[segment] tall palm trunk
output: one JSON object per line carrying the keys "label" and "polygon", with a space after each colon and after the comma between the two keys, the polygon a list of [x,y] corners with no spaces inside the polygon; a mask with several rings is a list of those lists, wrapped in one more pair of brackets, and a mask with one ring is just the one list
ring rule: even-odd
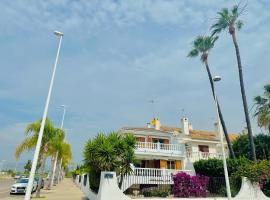
{"label": "tall palm trunk", "polygon": [[[230,156],[230,157],[234,159],[235,159],[235,155],[232,147],[231,141],[230,141],[226,126],[222,113],[218,100],[217,99],[218,112],[221,123],[226,140],[229,150]],[[207,58],[204,62],[206,67],[207,72],[210,83],[213,96],[214,100],[216,95],[215,92],[215,91],[212,75],[210,71],[209,64],[208,66],[208,62]]]}
{"label": "tall palm trunk", "polygon": [[232,38],[235,48],[237,60],[239,75],[240,85],[242,98],[244,110],[247,127],[249,140],[250,144],[251,154],[253,161],[257,161],[256,157],[254,141],[252,132],[250,120],[247,103],[246,97],[244,84],[243,77],[242,67],[240,53],[238,44],[236,38],[235,32],[234,30],[231,34]]}
{"label": "tall palm trunk", "polygon": [[44,155],[41,155],[41,165],[39,177],[38,184],[36,192],[36,198],[40,198],[40,194],[42,183],[42,174],[44,173],[45,165],[45,159]]}
{"label": "tall palm trunk", "polygon": [[120,176],[120,180],[118,185],[121,190],[123,182],[124,176],[124,174],[121,174]]}
{"label": "tall palm trunk", "polygon": [[55,184],[55,180],[54,182],[56,169],[58,158],[58,152],[57,150],[55,157],[54,155],[54,160],[52,168],[51,179],[49,185],[49,189]]}

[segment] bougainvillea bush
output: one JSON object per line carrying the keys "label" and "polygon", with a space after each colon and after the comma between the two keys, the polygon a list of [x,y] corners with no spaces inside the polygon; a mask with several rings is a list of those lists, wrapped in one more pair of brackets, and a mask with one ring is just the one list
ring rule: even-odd
{"label": "bougainvillea bush", "polygon": [[174,184],[173,187],[173,191],[174,197],[206,197],[208,192],[207,188],[208,184],[209,178],[205,176],[192,176],[183,172],[173,175]]}

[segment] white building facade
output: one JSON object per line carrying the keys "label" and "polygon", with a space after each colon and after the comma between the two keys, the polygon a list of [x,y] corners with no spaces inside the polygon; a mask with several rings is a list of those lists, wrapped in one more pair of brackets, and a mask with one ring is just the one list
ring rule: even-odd
{"label": "white building facade", "polygon": [[137,142],[135,151],[135,155],[138,162],[134,166],[134,173],[126,177],[125,183],[121,190],[125,190],[133,184],[172,184],[171,174],[182,171],[192,174],[196,173],[194,172],[193,163],[201,159],[205,159],[214,158],[221,159],[222,156],[221,151],[221,145],[219,139],[217,128],[213,131],[194,130],[192,126],[187,118],[182,118],[178,127],[163,126],[158,119],[153,119],[151,123],[148,123],[146,127],[125,127],[118,131],[122,134],[133,134],[136,138]]}

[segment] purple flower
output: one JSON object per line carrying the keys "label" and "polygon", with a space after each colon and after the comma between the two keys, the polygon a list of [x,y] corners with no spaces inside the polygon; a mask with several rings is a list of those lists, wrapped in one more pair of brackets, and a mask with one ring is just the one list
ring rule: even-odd
{"label": "purple flower", "polygon": [[204,176],[190,176],[190,175],[183,172],[179,173],[178,173],[173,176],[174,185],[173,186],[173,193],[175,197],[206,197],[208,192],[207,188],[208,186],[209,178]]}

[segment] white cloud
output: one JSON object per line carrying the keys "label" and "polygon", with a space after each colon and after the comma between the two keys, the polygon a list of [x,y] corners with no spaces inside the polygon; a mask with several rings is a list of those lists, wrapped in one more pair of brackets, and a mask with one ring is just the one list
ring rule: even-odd
{"label": "white cloud", "polygon": [[[14,136],[9,132],[18,134],[14,141],[23,136],[23,125],[16,124],[17,121],[27,121],[42,114],[57,43],[48,32],[57,28],[67,33],[64,38],[49,114],[57,124],[60,118],[57,106],[64,103],[68,105],[66,127],[73,129],[68,134],[68,138],[75,150],[75,160],[81,160],[81,150],[86,139],[93,136],[99,131],[105,131],[119,128],[125,125],[144,125],[151,116],[151,109],[148,102],[153,98],[157,101],[157,110],[163,122],[178,126],[179,111],[184,108],[197,128],[206,129],[212,129],[212,122],[211,117],[215,116],[207,77],[203,66],[198,59],[187,59],[186,55],[190,47],[190,43],[196,35],[206,33],[218,8],[232,3],[224,0],[196,0],[192,1],[168,0],[129,0],[121,1],[103,0],[89,0],[70,1],[66,0],[30,1],[26,4],[24,0],[14,0],[12,1],[0,1],[1,11],[0,16],[1,39],[1,50],[0,99],[6,99],[1,108],[12,108],[13,113],[6,109],[0,117],[4,119],[9,118],[5,124],[1,124],[0,128],[1,146],[3,141],[11,141]],[[268,80],[265,74],[269,74],[268,59],[269,45],[264,41],[269,41],[269,13],[266,6],[262,6],[262,1],[250,1],[247,13],[243,18],[246,25],[238,36],[243,62],[245,66],[245,77],[247,81],[247,92],[250,97],[258,93],[261,85]],[[223,34],[210,55],[210,62],[213,73],[222,75],[223,80],[218,89],[229,129],[235,132],[240,131],[243,125],[243,116],[234,51],[230,35]],[[14,145],[7,142],[4,145],[14,149]],[[208,117],[202,118],[202,113]]]}

